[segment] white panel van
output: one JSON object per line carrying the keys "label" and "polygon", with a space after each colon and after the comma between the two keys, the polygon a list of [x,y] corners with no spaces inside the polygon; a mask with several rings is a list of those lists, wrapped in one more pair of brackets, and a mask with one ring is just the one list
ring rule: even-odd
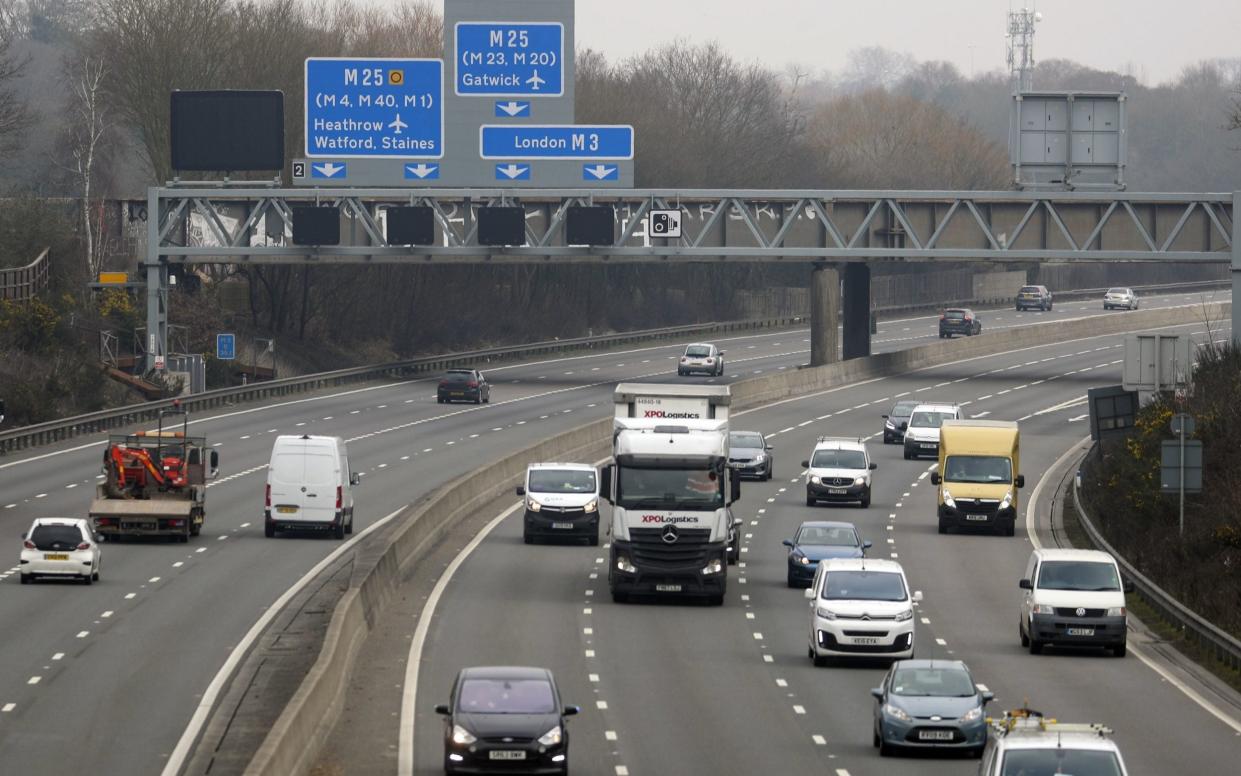
{"label": "white panel van", "polygon": [[279,531],[320,530],[331,531],[336,539],[343,539],[346,533],[352,533],[354,504],[352,488],[360,482],[359,475],[350,471],[346,443],[339,437],[300,435],[283,435],[275,440],[268,470],[265,512],[265,536],[272,537]]}

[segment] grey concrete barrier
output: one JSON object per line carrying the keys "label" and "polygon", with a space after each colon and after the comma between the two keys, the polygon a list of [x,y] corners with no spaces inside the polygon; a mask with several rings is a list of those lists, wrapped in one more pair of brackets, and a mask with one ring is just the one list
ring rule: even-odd
{"label": "grey concrete barrier", "polygon": [[[527,447],[444,485],[400,513],[375,547],[358,551],[349,590],[338,602],[316,662],[268,734],[246,770],[247,776],[287,776],[306,773],[317,757],[343,706],[349,676],[359,649],[406,573],[444,533],[519,483],[528,462],[552,460],[599,460],[610,450],[611,418],[605,418],[576,428]],[[1222,319],[1230,313],[1230,302],[1214,305],[1139,311],[1018,328],[966,338],[940,341],[900,351],[818,367],[793,370],[740,381],[732,385],[734,411],[833,387],[945,363],[1023,348],[1110,334]]]}

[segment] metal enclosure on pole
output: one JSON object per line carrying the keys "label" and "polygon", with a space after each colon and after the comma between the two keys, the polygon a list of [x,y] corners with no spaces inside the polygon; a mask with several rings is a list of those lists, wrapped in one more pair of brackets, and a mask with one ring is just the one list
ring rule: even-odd
{"label": "metal enclosure on pole", "polygon": [[842,359],[864,358],[871,355],[870,322],[871,269],[868,265],[860,263],[846,263],[843,268],[842,317]]}
{"label": "metal enclosure on pole", "polygon": [[811,273],[810,296],[811,320],[811,366],[821,366],[838,361],[838,330],[837,323],[840,306],[840,274],[834,266],[829,264],[815,264]]}

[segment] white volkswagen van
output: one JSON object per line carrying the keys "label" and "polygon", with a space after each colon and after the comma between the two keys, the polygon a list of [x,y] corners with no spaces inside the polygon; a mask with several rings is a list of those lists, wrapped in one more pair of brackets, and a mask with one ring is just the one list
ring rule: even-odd
{"label": "white volkswagen van", "polygon": [[278,531],[329,530],[338,540],[353,531],[353,486],[359,484],[360,476],[350,470],[346,444],[341,437],[301,435],[285,435],[276,437],[268,471],[265,512],[265,535],[272,538]]}

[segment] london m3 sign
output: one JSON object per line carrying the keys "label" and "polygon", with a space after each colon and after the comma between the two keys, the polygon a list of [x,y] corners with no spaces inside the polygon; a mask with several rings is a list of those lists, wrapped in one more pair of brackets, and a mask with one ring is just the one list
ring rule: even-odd
{"label": "london m3 sign", "polygon": [[305,66],[305,149],[307,158],[408,158],[439,159],[444,154],[443,61],[438,59],[326,58],[307,58]]}

